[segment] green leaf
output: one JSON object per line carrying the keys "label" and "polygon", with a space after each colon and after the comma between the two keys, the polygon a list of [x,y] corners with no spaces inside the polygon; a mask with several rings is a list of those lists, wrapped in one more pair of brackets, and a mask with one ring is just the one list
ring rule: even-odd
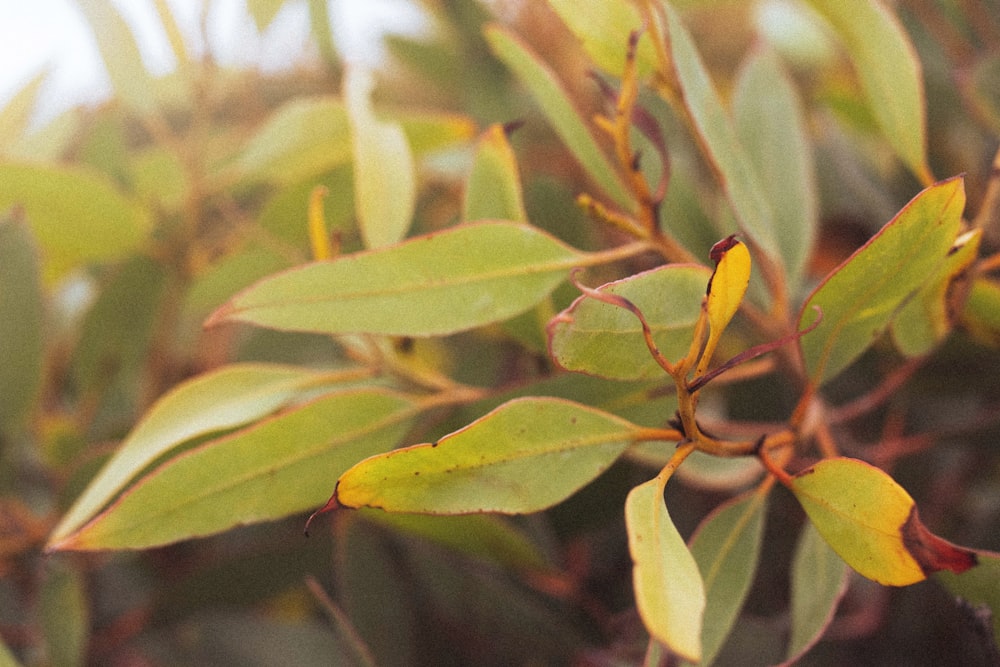
{"label": "green leaf", "polygon": [[691,540],[690,551],[699,568],[704,585],[706,599],[704,616],[712,621],[703,625],[701,635],[702,663],[711,664],[724,642],[735,622],[753,581],[760,555],[768,497],[766,492],[755,491],[718,506],[701,525]]}
{"label": "green leaf", "polygon": [[231,319],[277,329],[326,333],[366,333],[419,336],[454,333],[512,317],[542,301],[584,256],[533,227],[516,223],[486,222],[464,225],[409,240],[398,245],[345,256],[330,261],[313,263],[266,279],[241,292],[210,317],[207,327]]}
{"label": "green leaf", "polygon": [[64,559],[47,559],[45,564],[39,602],[42,631],[44,635],[48,661],[54,667],[76,667],[86,664],[89,623],[89,610],[85,578],[82,573]]}
{"label": "green leaf", "polygon": [[45,278],[51,280],[61,276],[81,263],[108,260],[123,256],[137,249],[145,239],[151,220],[147,210],[137,205],[118,192],[107,178],[85,169],[78,168],[0,163],[0,211],[16,205],[23,207],[29,224],[45,258],[43,269]]}
{"label": "green leaf", "polygon": [[52,547],[63,550],[140,549],[216,533],[241,525],[280,518],[321,504],[333,479],[358,460],[393,447],[405,433],[420,406],[407,398],[384,390],[364,389],[336,392],[264,420],[242,430],[207,441],[168,460],[137,481],[115,501],[83,527]]}
{"label": "green leaf", "polygon": [[395,243],[404,238],[410,226],[416,202],[416,177],[412,151],[400,124],[377,119],[371,107],[370,98],[374,83],[370,73],[359,68],[348,68],[343,83],[346,109],[350,127],[357,217],[365,244],[369,248],[383,247]]}
{"label": "green leaf", "polygon": [[840,601],[847,589],[850,571],[842,559],[833,551],[813,525],[807,522],[798,540],[791,568],[791,594],[790,609],[791,631],[787,652],[787,665],[795,662],[819,640],[832,620]]}
{"label": "green leaf", "polygon": [[44,358],[44,306],[37,247],[25,222],[16,216],[0,217],[0,341],[4,341],[0,347],[0,433],[9,432],[28,416],[38,397],[41,388]]}
{"label": "green leaf", "polygon": [[909,169],[925,184],[934,179],[927,164],[925,104],[922,74],[919,59],[902,26],[897,19],[882,3],[869,0],[810,0],[810,5],[829,21],[848,51],[873,114],[887,140]]}
{"label": "green leaf", "polygon": [[296,98],[282,105],[251,138],[233,165],[240,175],[251,181],[263,180],[285,185],[296,183],[319,175],[351,160],[350,130],[347,113],[340,99],[330,96],[309,98]]}
{"label": "green leaf", "polygon": [[666,479],[658,477],[634,488],[627,497],[625,511],[630,553],[633,561],[633,584],[638,611],[647,629],[652,637],[686,660],[699,663],[701,656],[701,637],[706,600],[706,595],[699,568],[672,521],[663,498]]}
{"label": "green leaf", "polygon": [[405,133],[407,140],[414,155],[420,155],[466,143],[474,136],[476,129],[475,123],[467,116],[453,113],[419,110],[412,108],[390,109],[385,110],[386,118],[400,125]]}
{"label": "green leaf", "polygon": [[677,12],[665,2],[672,61],[676,76],[680,84],[683,102],[707,157],[719,174],[722,187],[734,212],[741,230],[757,243],[771,258],[781,258],[779,235],[761,178],[743,146],[688,32],[684,27]]}
{"label": "green leaf", "polygon": [[156,111],[157,103],[153,77],[144,66],[142,55],[135,38],[127,23],[113,4],[104,0],[77,0],[76,4],[83,13],[92,31],[114,89],[129,107],[145,115]]}
{"label": "green leaf", "polygon": [[294,367],[259,364],[240,364],[221,368],[178,385],[156,402],[62,519],[50,537],[48,548],[55,549],[125,488],[128,482],[150,464],[175,447],[191,439],[238,426],[262,417],[286,404],[323,377],[319,372]]}
{"label": "green leaf", "polygon": [[334,497],[336,504],[346,507],[375,507],[394,512],[441,514],[464,514],[488,512],[515,514],[537,512],[559,503],[601,474],[623,453],[638,427],[617,417],[586,406],[559,399],[535,397],[512,400],[464,428],[432,443],[413,446],[366,460],[346,472],[338,481]]}
{"label": "green leaf", "polygon": [[741,68],[734,93],[733,107],[737,134],[760,179],[760,184],[771,207],[779,251],[785,267],[788,292],[794,297],[798,292],[813,245],[818,225],[818,196],[812,155],[803,107],[792,82],[776,54],[770,50],[756,50]]}
{"label": "green leaf", "polygon": [[1000,610],[1000,588],[997,584],[1000,579],[1000,554],[979,552],[979,566],[962,574],[946,571],[939,572],[935,576],[953,595],[958,596],[973,605],[988,605],[993,611],[992,622],[994,641],[1000,643],[1000,614],[995,610]]}
{"label": "green leaf", "polygon": [[503,126],[494,124],[482,135],[477,143],[471,171],[467,182],[463,205],[462,219],[466,221],[485,219],[496,219],[527,222],[522,193],[521,182],[516,160]]}
{"label": "green leaf", "polygon": [[919,520],[913,500],[905,490],[883,471],[861,461],[845,458],[825,459],[801,472],[792,479],[789,487],[822,537],[844,561],[860,574],[884,585],[903,586],[922,581],[932,572],[944,569],[962,572],[976,564],[974,552],[950,544],[930,533]]}
{"label": "green leaf", "polygon": [[945,259],[958,234],[965,202],[963,178],[956,177],[927,188],[913,199],[869,241],[829,275],[814,291],[803,308],[799,324],[800,331],[817,318],[813,305],[822,308],[822,321],[817,328],[799,339],[808,374],[815,384],[821,384],[837,375],[866,350],[879,337],[909,298],[920,289]]}
{"label": "green leaf", "polygon": [[247,9],[254,21],[258,32],[263,32],[270,26],[274,19],[285,4],[285,0],[247,0]]}
{"label": "green leaf", "polygon": [[568,95],[552,70],[515,35],[494,25],[486,28],[486,37],[494,53],[517,77],[529,90],[544,115],[560,138],[598,186],[620,206],[628,210],[634,209],[634,203],[618,173],[602,151],[588,128],[587,124],[574,107]]}
{"label": "green leaf", "polygon": [[891,324],[891,334],[898,350],[906,356],[914,357],[929,354],[951,331],[953,319],[961,308],[954,307],[950,297],[954,283],[964,279],[968,270],[978,256],[981,230],[974,230],[958,238],[946,258],[913,297],[906,302]]}
{"label": "green leaf", "polygon": [[11,148],[20,143],[26,136],[31,119],[38,100],[39,93],[47,78],[47,72],[43,71],[30,78],[32,79],[15,93],[0,111],[0,155],[7,155]]}
{"label": "green leaf", "polygon": [[222,258],[194,280],[185,297],[182,313],[185,318],[200,321],[206,317],[211,311],[220,306],[237,291],[271,274],[289,267],[289,262],[287,258],[277,253],[268,245],[252,243],[245,248]]}
{"label": "green leaf", "polygon": [[1000,346],[1000,284],[986,278],[979,278],[973,281],[969,294],[961,314],[961,321],[964,328],[976,339],[994,346]]}
{"label": "green leaf", "polygon": [[[582,295],[567,309],[554,318],[549,325],[549,347],[552,358],[563,368],[613,379],[640,379],[663,376],[663,371],[650,354],[643,337],[641,325],[635,315],[627,310]],[[626,298],[641,310],[653,332],[653,337],[659,349],[667,359],[675,360],[683,356],[688,350],[711,272],[708,268],[695,265],[667,265],[604,285],[598,290]]]}
{"label": "green leaf", "polygon": [[[580,4],[571,0],[547,0],[549,4],[580,42],[592,62],[599,68],[618,77],[623,75],[630,33],[643,31],[643,21],[636,7],[631,3],[614,0],[592,0],[587,3],[586,11],[581,11]],[[653,72],[656,66],[656,55],[652,43],[648,38],[639,41],[636,56],[636,63],[639,76],[644,77]]]}
{"label": "green leaf", "polygon": [[547,568],[545,558],[524,532],[514,527],[509,521],[496,515],[482,514],[443,516],[420,514],[389,513],[378,510],[361,510],[367,520],[403,533],[416,536],[472,557],[488,560],[509,568],[524,570],[539,570]]}
{"label": "green leaf", "polygon": [[168,285],[169,276],[163,266],[146,256],[137,255],[131,258],[113,274],[87,312],[81,326],[72,366],[72,376],[77,390],[84,394],[102,391],[121,382],[130,389],[127,394],[138,392],[137,382],[142,369],[146,367]]}

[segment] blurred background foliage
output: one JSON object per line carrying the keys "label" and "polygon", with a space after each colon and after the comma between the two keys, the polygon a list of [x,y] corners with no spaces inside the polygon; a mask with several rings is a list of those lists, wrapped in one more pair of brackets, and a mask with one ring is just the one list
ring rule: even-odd
{"label": "blurred background foliage", "polygon": [[[626,492],[650,473],[637,462],[624,462],[574,498],[548,512],[515,520],[547,558],[546,575],[529,576],[498,561],[444,547],[363,513],[335,516],[333,529],[302,538],[303,516],[141,552],[42,555],[42,547],[55,522],[154,399],[184,379],[233,361],[268,361],[328,367],[344,361],[344,350],[327,338],[230,326],[202,329],[204,317],[239,289],[270,273],[309,261],[307,203],[315,185],[327,187],[326,219],[340,252],[359,250],[350,149],[341,95],[344,66],[330,29],[326,0],[309,0],[312,61],[276,74],[191,58],[165,3],[156,3],[179,66],[157,78],[143,68],[136,39],[108,1],[81,0],[115,88],[114,99],[95,107],[73,109],[36,128],[30,121],[41,79],[30,82],[0,112],[0,638],[0,663],[31,665],[632,664],[641,659],[647,640],[632,607],[629,559],[621,510]],[[590,186],[586,176],[484,40],[483,25],[498,21],[518,35],[556,71],[585,118],[605,104],[580,46],[545,1],[424,0],[418,4],[432,28],[420,37],[385,36],[386,57],[377,68],[373,105],[380,117],[400,122],[415,158],[418,178],[413,234],[448,227],[460,219],[463,189],[476,136],[493,122],[524,121],[510,137],[520,168],[528,220],[581,249],[601,247],[609,232],[586,218],[573,199]],[[822,222],[806,280],[818,280],[887,221],[920,187],[881,139],[847,62],[821,25],[796,2],[677,2],[725,98],[746,53],[764,40],[772,44],[793,74],[805,104],[817,168]],[[917,499],[926,523],[958,542],[1000,551],[1000,426],[985,413],[1000,414],[1000,363],[993,326],[955,333],[887,406],[841,433],[844,454],[878,459]],[[982,209],[1000,129],[1000,6],[989,0],[901,0],[895,4],[925,67],[930,165],[937,175],[966,174],[970,214]],[[904,589],[885,589],[855,577],[826,638],[802,664],[981,664],[985,653],[970,616],[936,580]],[[717,664],[767,664],[781,659],[791,537],[803,518],[787,496],[771,508],[762,567],[742,619]],[[486,387],[553,379],[542,350],[511,327],[454,336],[446,354],[432,342],[400,342],[416,358],[446,359],[457,378]],[[686,246],[705,258],[725,202],[691,140],[660,99],[645,100],[667,131],[673,176],[662,218],[699,221],[676,231]],[[727,395],[731,420],[782,418],[790,398],[765,380],[732,385]],[[844,402],[863,395],[897,358],[883,345],[837,380],[830,395]],[[685,535],[723,496],[698,484],[667,489],[671,513]],[[583,379],[558,395],[599,395],[641,424],[663,420],[657,403],[633,405],[612,386]],[[489,406],[478,403],[421,426],[420,439],[440,435],[480,415]],[[286,0],[247,0],[258,29],[265,32]],[[940,433],[933,447],[901,436],[912,431]],[[1000,229],[985,228],[985,247],[996,248]],[[569,289],[556,293],[558,308],[575,296]]]}

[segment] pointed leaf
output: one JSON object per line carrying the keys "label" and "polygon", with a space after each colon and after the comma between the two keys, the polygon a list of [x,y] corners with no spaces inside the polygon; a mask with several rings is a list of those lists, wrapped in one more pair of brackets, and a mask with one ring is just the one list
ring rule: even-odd
{"label": "pointed leaf", "polygon": [[90,522],[50,548],[61,550],[141,549],[220,532],[239,525],[281,518],[319,504],[328,492],[330,481],[361,458],[392,448],[404,434],[420,407],[405,397],[382,390],[361,389],[330,394],[236,432],[200,444],[163,463],[143,477]]}
{"label": "pointed leaf", "polygon": [[976,564],[976,556],[972,551],[953,545],[930,533],[919,520],[913,498],[885,472],[861,461],[845,458],[824,459],[792,478],[790,488],[819,532],[831,547],[857,572],[884,585],[904,586],[924,580],[928,574],[943,569],[962,572]]}
{"label": "pointed leaf", "polygon": [[730,237],[712,246],[711,257],[716,263],[716,268],[709,282],[706,307],[710,328],[710,336],[706,348],[708,355],[714,349],[719,338],[739,308],[748,287],[751,271],[751,261],[749,252],[744,244]]}
{"label": "pointed leaf", "polygon": [[269,27],[274,19],[285,4],[285,0],[247,0],[247,9],[254,21],[258,32],[263,32]]}
{"label": "pointed leaf", "polygon": [[477,143],[471,172],[467,181],[463,207],[462,219],[466,221],[485,219],[497,219],[524,222],[528,219],[523,202],[521,181],[515,156],[502,125],[494,124],[482,135]]}
{"label": "pointed leaf", "polygon": [[0,433],[8,432],[28,416],[41,390],[44,358],[44,307],[39,264],[38,250],[25,221],[16,216],[0,217],[0,342]]}
{"label": "pointed leaf", "polygon": [[690,551],[699,567],[705,590],[706,600],[704,616],[712,622],[703,624],[701,636],[702,663],[711,664],[736,621],[754,578],[760,555],[767,504],[767,493],[755,491],[721,505],[704,520],[691,540]]}
{"label": "pointed leaf", "polygon": [[375,82],[369,72],[353,67],[347,69],[343,82],[345,103],[350,126],[355,188],[355,202],[359,224],[366,247],[373,248],[393,244],[404,238],[410,226],[416,202],[416,177],[412,151],[400,124],[377,119],[369,101]]}
{"label": "pointed leaf", "polygon": [[0,111],[0,155],[7,154],[9,150],[23,140],[26,136],[29,125],[38,100],[39,93],[47,78],[47,71],[42,71],[32,77],[30,81],[14,94]]}
{"label": "pointed leaf", "polygon": [[705,592],[698,566],[673,523],[667,510],[663,497],[665,480],[658,477],[632,489],[627,498],[625,510],[630,552],[633,562],[633,585],[639,614],[652,637],[683,658],[695,662],[700,661],[703,618],[706,603]]}
{"label": "pointed leaf", "polygon": [[145,67],[139,47],[133,34],[127,23],[113,4],[102,0],[77,0],[76,4],[82,11],[89,24],[115,91],[133,109],[145,114],[153,112],[157,105],[154,87],[154,79]]}
{"label": "pointed leaf", "polygon": [[690,35],[683,25],[677,12],[665,2],[673,69],[681,88],[682,99],[709,160],[717,172],[724,190],[742,231],[752,239],[771,257],[777,259],[782,258],[773,212],[768,202],[761,178],[740,142],[733,124],[713,84]]}
{"label": "pointed leaf", "polygon": [[121,446],[61,520],[49,539],[49,548],[66,539],[123,490],[129,481],[146,467],[171,449],[194,438],[241,425],[264,416],[284,405],[320,379],[322,375],[314,371],[288,366],[257,364],[240,364],[221,368],[178,385],[158,400],[124,441]]}
{"label": "pointed leaf", "polygon": [[[549,4],[581,43],[588,56],[598,68],[619,77],[623,75],[628,45],[628,36],[635,31],[642,31],[644,23],[634,4],[615,0],[590,0],[585,11],[581,11],[578,3],[573,0],[547,0]],[[655,70],[656,56],[651,40],[640,40],[636,56],[637,69],[640,77],[644,77]]]}
{"label": "pointed leaf", "polygon": [[[548,329],[550,355],[562,368],[608,378],[624,380],[662,377],[663,370],[652,357],[644,341],[641,325],[635,315],[626,310],[583,295],[550,322]],[[668,265],[601,286],[600,291],[626,298],[641,310],[653,332],[654,339],[661,353],[669,360],[676,360],[687,352],[700,311],[706,284],[711,275],[708,268],[695,265]]]}
{"label": "pointed leaf", "polygon": [[563,280],[569,270],[584,256],[533,227],[513,223],[487,222],[465,225],[415,238],[397,245],[311,264],[272,276],[239,293],[209,319],[207,326],[231,319],[277,329],[326,333],[371,333],[418,336],[453,333],[513,317],[537,304]]}
{"label": "pointed leaf", "polygon": [[770,50],[756,50],[740,70],[733,101],[736,129],[740,140],[760,177],[760,184],[773,211],[777,242],[786,272],[787,290],[793,297],[798,292],[816,235],[819,203],[812,155],[803,107],[792,82],[776,54]]}
{"label": "pointed leaf", "polygon": [[234,167],[243,177],[252,181],[265,180],[287,185],[317,176],[351,159],[350,131],[347,113],[342,102],[334,96],[309,98],[296,98],[280,107],[255,133],[234,163]]}
{"label": "pointed leaf", "polygon": [[49,664],[59,667],[77,667],[87,664],[87,645],[90,623],[90,608],[88,604],[86,580],[85,575],[65,559],[46,559],[39,599],[41,628],[43,632]]}
{"label": "pointed leaf", "polygon": [[841,558],[829,546],[812,523],[807,522],[798,540],[791,569],[791,598],[790,607],[791,633],[787,650],[787,664],[792,664],[819,640],[834,617],[838,605],[847,589],[850,570]]}
{"label": "pointed leaf", "polygon": [[565,400],[539,397],[512,400],[466,427],[430,444],[417,445],[366,460],[345,473],[338,481],[334,497],[336,504],[346,507],[377,507],[387,511],[438,514],[461,514],[492,512],[513,514],[537,512],[562,501],[605,471],[625,450],[638,427],[613,415]]}
{"label": "pointed leaf", "polygon": [[105,176],[80,168],[75,168],[7,163],[0,165],[0,211],[15,205],[23,206],[29,224],[43,252],[45,278],[55,279],[82,262],[106,260],[123,256],[137,248],[144,239],[151,222],[148,211],[124,197]]}
{"label": "pointed leaf", "polygon": [[872,111],[884,135],[908,168],[924,183],[933,180],[927,162],[925,104],[922,73],[918,57],[900,22],[882,3],[869,0],[810,0],[810,5],[828,20],[843,42],[851,58]]}
{"label": "pointed leaf", "polygon": [[548,66],[541,61],[517,36],[495,25],[486,28],[486,37],[495,55],[511,69],[521,82],[529,90],[545,116],[562,141],[591,177],[618,205],[628,210],[634,208],[631,198],[620,177],[593,137],[587,124],[574,107],[562,85]]}
{"label": "pointed leaf", "polygon": [[962,177],[955,177],[923,190],[869,241],[829,275],[814,291],[803,308],[799,324],[800,331],[817,317],[812,306],[820,306],[823,318],[816,329],[800,338],[800,344],[809,377],[818,385],[834,377],[865,351],[886,328],[907,300],[924,285],[945,259],[955,240],[960,227],[965,197]]}
{"label": "pointed leaf", "polygon": [[953,286],[961,280],[978,256],[981,230],[974,230],[959,237],[951,249],[945,261],[940,264],[934,274],[930,276],[919,291],[904,305],[892,322],[891,333],[898,350],[908,357],[927,355],[947,336],[958,313],[950,298]]}

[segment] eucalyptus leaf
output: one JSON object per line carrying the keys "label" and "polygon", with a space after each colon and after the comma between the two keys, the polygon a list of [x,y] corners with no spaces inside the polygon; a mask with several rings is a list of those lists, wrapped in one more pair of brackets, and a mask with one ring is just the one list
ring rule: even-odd
{"label": "eucalyptus leaf", "polygon": [[418,237],[399,244],[311,264],[269,277],[241,292],[211,316],[208,326],[232,319],[275,329],[326,333],[369,333],[411,336],[448,334],[503,320],[524,312],[545,298],[585,256],[535,228],[521,224],[501,222],[480,222]]}
{"label": "eucalyptus leaf", "polygon": [[355,189],[355,204],[359,226],[366,246],[372,248],[387,246],[404,238],[410,226],[416,202],[416,176],[412,151],[402,127],[397,123],[381,120],[375,116],[370,99],[374,83],[371,73],[357,67],[347,69],[343,82],[345,106],[350,127]]}
{"label": "eucalyptus leaf", "polygon": [[836,376],[873,344],[908,300],[934,275],[950,251],[960,227],[965,201],[963,178],[957,177],[939,183],[922,191],[860,249],[830,274],[814,291],[804,306],[799,324],[800,330],[816,320],[815,306],[821,308],[822,320],[817,328],[799,339],[807,370],[813,382],[820,384]]}
{"label": "eucalyptus leaf", "polygon": [[23,207],[26,218],[44,255],[43,274],[49,281],[62,276],[68,271],[85,262],[109,260],[124,256],[140,247],[151,225],[150,213],[120,193],[108,178],[85,168],[7,163],[0,163],[0,211],[15,205]]}
{"label": "eucalyptus leaf", "polygon": [[912,357],[928,354],[950,333],[954,318],[959,310],[953,302],[953,289],[967,278],[966,274],[978,256],[981,230],[974,230],[959,237],[946,258],[913,297],[906,302],[891,323],[891,334],[897,349],[905,355]]}
{"label": "eucalyptus leaf", "polygon": [[701,662],[711,664],[736,621],[743,604],[749,592],[759,562],[767,504],[767,493],[757,490],[719,506],[704,520],[692,538],[690,545],[691,553],[698,565],[704,585],[706,599],[704,616],[712,621],[703,624],[701,636],[702,647]]}
{"label": "eucalyptus leaf", "polygon": [[512,400],[467,426],[433,443],[416,445],[366,460],[347,471],[337,482],[333,504],[348,507],[376,507],[387,511],[436,514],[469,514],[487,512],[514,514],[537,512],[557,504],[603,473],[625,450],[639,428],[622,419],[590,407],[560,399],[531,397]]}
{"label": "eucalyptus leaf", "polygon": [[899,20],[881,3],[868,0],[809,0],[809,4],[828,20],[848,51],[873,115],[887,140],[909,169],[925,184],[933,180],[927,161],[925,99],[920,61]]}
{"label": "eucalyptus leaf", "polygon": [[331,95],[311,98],[296,98],[280,107],[256,132],[239,155],[233,166],[241,176],[249,180],[266,180],[281,184],[291,184],[319,175],[351,160],[350,130],[347,113],[341,100]]}
{"label": "eucalyptus leaf", "polygon": [[[568,308],[552,320],[549,326],[549,347],[552,358],[565,369],[613,379],[630,380],[663,377],[664,371],[652,357],[646,345],[638,318],[629,311],[582,295]],[[641,310],[649,325],[658,348],[667,359],[675,361],[687,353],[711,271],[703,266],[673,264],[650,270],[600,287],[600,291],[626,298]]]}
{"label": "eucalyptus leaf", "polygon": [[0,433],[8,433],[23,421],[33,408],[41,390],[44,361],[44,306],[37,246],[25,221],[16,216],[0,216],[0,341],[4,341],[0,347]]}
{"label": "eucalyptus leaf", "polygon": [[625,511],[630,553],[633,561],[633,585],[639,614],[653,639],[662,643],[681,657],[692,662],[699,662],[702,654],[701,639],[706,600],[704,585],[698,566],[672,521],[663,498],[665,479],[657,477],[634,488],[627,497]]}
{"label": "eucalyptus leaf", "polygon": [[793,297],[798,293],[813,246],[818,226],[819,205],[814,166],[803,106],[788,75],[774,51],[759,49],[754,51],[741,68],[734,93],[733,110],[737,134],[760,179],[760,183],[773,212],[778,247],[784,264],[788,291]]}
{"label": "eucalyptus leaf", "polygon": [[791,630],[787,652],[788,664],[792,664],[812,647],[822,636],[833,619],[838,605],[848,586],[850,569],[821,536],[812,523],[806,523],[797,543],[791,569],[791,595],[790,608]]}
{"label": "eucalyptus leaf", "polygon": [[146,115],[155,111],[157,104],[153,77],[146,68],[135,36],[114,4],[101,0],[77,0],[76,5],[83,13],[94,34],[98,48],[115,91],[133,109]]}
{"label": "eucalyptus leaf", "polygon": [[463,205],[462,219],[466,221],[485,219],[500,219],[521,222],[527,221],[516,158],[502,125],[494,124],[484,132],[477,143],[471,171],[467,182]]}
{"label": "eucalyptus leaf", "polygon": [[359,460],[394,447],[421,408],[406,397],[383,390],[362,389],[336,392],[270,417],[242,430],[206,441],[164,462],[134,482],[130,488],[86,524],[50,548],[66,550],[141,549],[217,533],[240,525],[281,518],[320,504],[328,492],[330,481]]}
{"label": "eucalyptus leaf", "polygon": [[677,11],[664,1],[674,73],[681,87],[682,101],[708,159],[720,177],[720,181],[741,230],[773,258],[782,258],[779,240],[779,233],[761,176],[741,143],[733,122],[725,108],[689,33],[685,28]]}
{"label": "eucalyptus leaf", "polygon": [[323,376],[318,372],[296,367],[260,364],[241,364],[224,367],[180,384],[158,400],[124,441],[121,446],[65,514],[49,538],[49,549],[55,549],[123,490],[128,482],[154,461],[175,447],[194,438],[241,425],[264,416],[286,404]]}
{"label": "eucalyptus leaf", "polygon": [[[602,70],[619,77],[623,74],[628,46],[628,36],[633,32],[640,32],[643,28],[642,18],[636,6],[631,3],[614,0],[592,0],[587,3],[586,11],[581,11],[580,5],[572,0],[548,0],[548,4],[559,16],[579,41],[593,63]],[[644,77],[655,71],[656,56],[651,40],[641,38],[636,55],[636,62],[639,76]]]}
{"label": "eucalyptus leaf", "polygon": [[599,146],[554,72],[515,35],[498,26],[488,26],[486,30],[486,37],[493,51],[530,91],[546,118],[563,142],[597,184],[620,206],[628,210],[635,207],[621,178]]}

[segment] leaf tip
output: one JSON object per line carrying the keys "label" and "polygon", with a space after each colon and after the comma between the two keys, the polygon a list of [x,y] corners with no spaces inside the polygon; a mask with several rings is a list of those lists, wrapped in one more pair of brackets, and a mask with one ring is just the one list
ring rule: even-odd
{"label": "leaf tip", "polygon": [[904,546],[926,575],[942,570],[949,570],[957,574],[964,572],[978,564],[977,554],[973,550],[958,546],[939,537],[928,530],[920,520],[916,506],[914,506],[900,530]]}

